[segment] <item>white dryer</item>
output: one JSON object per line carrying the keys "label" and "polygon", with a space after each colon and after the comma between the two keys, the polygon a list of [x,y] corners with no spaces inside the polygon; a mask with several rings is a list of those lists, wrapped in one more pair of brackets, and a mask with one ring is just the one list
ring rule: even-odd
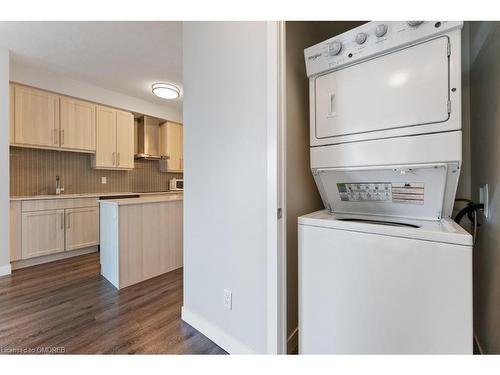
{"label": "white dryer", "polygon": [[305,50],[307,71],[310,81],[310,124],[311,170],[326,209],[299,218],[299,352],[304,354],[327,353],[367,354],[372,353],[472,353],[472,237],[450,219],[461,166],[461,59],[460,46],[461,22],[371,22]]}

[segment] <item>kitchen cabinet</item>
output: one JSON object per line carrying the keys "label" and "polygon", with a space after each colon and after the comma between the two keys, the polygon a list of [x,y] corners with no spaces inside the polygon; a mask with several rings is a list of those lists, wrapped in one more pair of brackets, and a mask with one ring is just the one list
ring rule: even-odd
{"label": "kitchen cabinet", "polygon": [[94,246],[99,244],[99,207],[89,207],[85,208],[65,209],[65,251],[69,251],[87,247]]}
{"label": "kitchen cabinet", "polygon": [[121,111],[117,111],[116,116],[116,144],[117,166],[121,168],[134,169],[134,116],[130,113]]}
{"label": "kitchen cabinet", "polygon": [[182,124],[171,122],[166,122],[161,127],[160,135],[161,143],[161,155],[168,155],[167,166],[167,172],[183,172],[183,128]]}
{"label": "kitchen cabinet", "polygon": [[105,200],[100,203],[100,246],[101,274],[118,289],[126,287],[179,268],[183,266],[183,205],[182,196],[173,194],[166,196],[150,196],[138,198],[111,200]]}
{"label": "kitchen cabinet", "polygon": [[52,93],[23,86],[14,85],[14,143],[35,146],[56,147],[60,147],[59,138],[59,97]]}
{"label": "kitchen cabinet", "polygon": [[97,197],[90,198],[68,198],[24,200],[11,200],[10,205],[10,262],[24,261],[31,258],[42,257],[46,255],[67,252],[82,249],[96,248],[99,243],[99,210]]}
{"label": "kitchen cabinet", "polygon": [[15,105],[14,107],[15,99],[15,95],[14,86],[10,84],[9,89],[9,143],[12,144],[15,142],[15,137],[14,139],[15,133],[14,121],[15,115]]}
{"label": "kitchen cabinet", "polygon": [[115,168],[116,136],[116,114],[115,110],[106,107],[98,106],[97,109],[96,144],[96,153],[94,158],[93,156],[93,163],[95,168]]}
{"label": "kitchen cabinet", "polygon": [[95,152],[95,120],[96,105],[92,103],[21,85],[10,84],[10,143],[17,146],[85,152]]}
{"label": "kitchen cabinet", "polygon": [[45,211],[26,212],[22,213],[22,258],[24,259],[61,252],[64,251],[65,238],[64,237],[64,210],[49,210]]}
{"label": "kitchen cabinet", "polygon": [[103,106],[98,106],[97,109],[96,153],[92,160],[93,167],[97,169],[114,169],[129,170],[134,168],[134,119],[132,114],[130,113]]}
{"label": "kitchen cabinet", "polygon": [[16,261],[22,259],[22,230],[21,232],[22,224],[21,201],[10,201],[10,210],[9,231],[10,261]]}
{"label": "kitchen cabinet", "polygon": [[96,108],[95,104],[67,97],[60,97],[60,145],[62,148],[78,150],[95,151],[96,149],[95,143],[96,135],[95,114]]}

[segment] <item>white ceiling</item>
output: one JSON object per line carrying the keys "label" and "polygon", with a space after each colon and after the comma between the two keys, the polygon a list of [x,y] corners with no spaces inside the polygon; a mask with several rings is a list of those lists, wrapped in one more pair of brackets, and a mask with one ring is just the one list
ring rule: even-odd
{"label": "white ceiling", "polygon": [[151,84],[155,82],[170,82],[182,87],[182,22],[0,22],[0,45],[11,49],[11,62],[37,65],[70,78],[78,80],[158,104],[172,106],[182,111],[182,100],[167,101],[154,97],[151,92]]}

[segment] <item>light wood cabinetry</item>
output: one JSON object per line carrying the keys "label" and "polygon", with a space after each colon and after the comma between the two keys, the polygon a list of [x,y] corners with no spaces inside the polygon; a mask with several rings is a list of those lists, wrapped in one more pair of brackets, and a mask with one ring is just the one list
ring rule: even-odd
{"label": "light wood cabinetry", "polygon": [[17,144],[33,145],[51,147],[59,147],[59,98],[58,96],[48,92],[27,87],[15,85],[14,90],[14,122],[15,126],[14,141]]}
{"label": "light wood cabinetry", "polygon": [[9,235],[10,249],[10,261],[16,261],[22,259],[22,230],[21,232],[22,224],[21,201],[10,201],[10,216],[9,229],[10,237]]}
{"label": "light wood cabinetry", "polygon": [[93,157],[93,167],[97,169],[116,169],[129,170],[134,168],[134,119],[131,113],[125,112],[102,106],[98,106],[97,111],[96,153]]}
{"label": "light wood cabinetry", "polygon": [[24,259],[61,252],[64,251],[64,210],[52,210],[48,211],[26,212],[22,213],[22,258]]}
{"label": "light wood cabinetry", "polygon": [[129,170],[134,168],[134,119],[132,113],[115,109],[85,101],[18,84],[10,83],[10,144],[16,146],[91,153],[95,155],[92,162],[94,168],[103,169],[110,169]]}
{"label": "light wood cabinetry", "polygon": [[65,235],[65,250],[69,251],[92,246],[99,244],[99,207],[91,207],[87,208],[65,209],[65,222],[66,226]]}
{"label": "light wood cabinetry", "polygon": [[119,168],[134,169],[134,119],[131,113],[120,111],[116,111],[116,155],[117,159],[116,163]]}
{"label": "light wood cabinetry", "polygon": [[116,111],[108,107],[98,106],[97,111],[96,153],[93,159],[93,166],[96,168],[115,168],[116,136]]}
{"label": "light wood cabinetry", "polygon": [[160,133],[161,155],[168,155],[167,166],[167,171],[172,172],[183,172],[183,168],[184,164],[183,160],[183,126],[180,124],[172,122],[166,122],[161,126]]}
{"label": "light wood cabinetry", "polygon": [[99,215],[98,198],[76,198],[72,199],[54,199],[15,201],[10,201],[10,262],[20,261],[53,254],[93,247],[99,244]]}
{"label": "light wood cabinetry", "polygon": [[15,142],[15,129],[14,125],[15,111],[15,105],[14,107],[15,99],[15,93],[14,86],[10,84],[9,89],[9,143],[12,144]]}
{"label": "light wood cabinetry", "polygon": [[60,97],[60,144],[62,148],[78,150],[95,151],[96,149],[95,143],[96,135],[95,117],[96,105],[91,103],[67,97]]}
{"label": "light wood cabinetry", "polygon": [[142,203],[124,204],[117,204],[110,202],[103,202],[100,209],[101,215],[101,274],[116,287],[120,289],[173,270],[183,266],[183,200],[177,200],[158,202],[144,200]]}

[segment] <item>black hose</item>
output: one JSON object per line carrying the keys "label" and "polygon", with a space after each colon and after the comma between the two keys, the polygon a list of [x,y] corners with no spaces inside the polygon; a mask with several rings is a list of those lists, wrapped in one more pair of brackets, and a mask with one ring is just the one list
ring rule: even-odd
{"label": "black hose", "polygon": [[465,215],[470,215],[469,218],[473,217],[472,216],[472,212],[473,212],[480,209],[484,209],[484,204],[480,203],[478,204],[470,202],[465,208],[464,208],[458,212],[454,219],[454,221],[460,224],[460,222]]}

